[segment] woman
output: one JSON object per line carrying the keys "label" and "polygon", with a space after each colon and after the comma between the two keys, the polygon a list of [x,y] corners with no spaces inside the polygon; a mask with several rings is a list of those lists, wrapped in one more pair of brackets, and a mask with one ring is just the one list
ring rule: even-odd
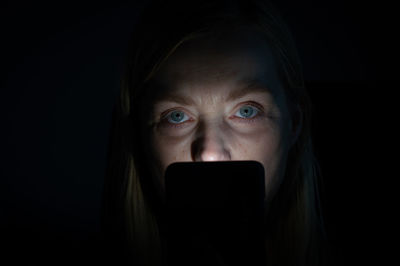
{"label": "woman", "polygon": [[310,103],[304,86],[299,58],[289,32],[276,11],[268,2],[254,0],[214,1],[157,1],[149,5],[143,13],[134,36],[121,92],[113,117],[113,128],[109,149],[109,162],[106,182],[105,225],[109,230],[109,240],[116,250],[123,250],[130,262],[136,265],[163,265],[165,253],[160,225],[160,214],[165,194],[163,178],[167,165],[179,161],[195,161],[255,160],[262,163],[265,170],[266,214],[265,229],[266,258],[268,265],[322,265],[324,258],[324,230],[319,206],[318,183],[310,133]]}

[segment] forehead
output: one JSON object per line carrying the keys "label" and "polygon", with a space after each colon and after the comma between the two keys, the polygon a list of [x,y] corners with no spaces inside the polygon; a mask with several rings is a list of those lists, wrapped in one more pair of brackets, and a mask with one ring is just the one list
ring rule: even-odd
{"label": "forehead", "polygon": [[182,44],[164,63],[155,76],[154,79],[159,86],[156,94],[156,100],[161,99],[170,94],[189,93],[198,92],[204,94],[229,91],[236,87],[250,85],[253,89],[263,87],[273,94],[279,93],[282,88],[278,76],[276,60],[271,46],[266,40],[263,34],[259,31],[251,29],[237,29],[222,32],[217,35],[207,36],[189,41]]}

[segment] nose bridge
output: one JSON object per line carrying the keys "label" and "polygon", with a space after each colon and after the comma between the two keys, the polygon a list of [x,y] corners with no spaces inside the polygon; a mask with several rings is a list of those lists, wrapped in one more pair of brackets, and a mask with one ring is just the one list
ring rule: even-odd
{"label": "nose bridge", "polygon": [[202,122],[199,127],[197,137],[194,141],[192,145],[192,149],[193,157],[194,161],[218,161],[229,160],[231,159],[229,151],[227,149],[227,138],[226,140],[223,124],[216,121],[211,122]]}

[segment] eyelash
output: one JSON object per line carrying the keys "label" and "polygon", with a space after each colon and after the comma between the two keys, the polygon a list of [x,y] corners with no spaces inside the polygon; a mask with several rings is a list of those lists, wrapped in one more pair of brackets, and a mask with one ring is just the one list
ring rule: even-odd
{"label": "eyelash", "polygon": [[[248,123],[248,124],[252,123],[261,118],[264,112],[263,110],[264,108],[259,104],[255,102],[247,102],[243,104],[242,104],[239,109],[243,107],[244,106],[251,106],[256,108],[256,114],[254,117],[250,118],[245,118],[234,116],[234,118],[229,118],[232,119],[239,119],[241,123]],[[166,111],[161,114],[161,123],[164,124],[169,127],[179,128],[183,127],[186,123],[187,122],[193,121],[193,119],[189,118],[189,119],[182,123],[172,123],[168,122],[168,115],[170,115],[173,111],[180,110],[176,108],[170,109]]]}

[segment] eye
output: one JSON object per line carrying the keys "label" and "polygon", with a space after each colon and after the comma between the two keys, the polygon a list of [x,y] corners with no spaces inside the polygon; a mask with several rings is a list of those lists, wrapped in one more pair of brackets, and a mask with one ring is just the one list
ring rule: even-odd
{"label": "eye", "polygon": [[[165,116],[168,122],[174,124],[178,124],[186,121],[190,119],[188,117],[184,112],[177,110],[175,110],[169,113]],[[187,119],[184,119],[185,118]]]}
{"label": "eye", "polygon": [[244,105],[237,111],[235,115],[239,117],[240,118],[247,119],[251,119],[256,116],[258,115],[259,109],[253,106],[249,105]]}

